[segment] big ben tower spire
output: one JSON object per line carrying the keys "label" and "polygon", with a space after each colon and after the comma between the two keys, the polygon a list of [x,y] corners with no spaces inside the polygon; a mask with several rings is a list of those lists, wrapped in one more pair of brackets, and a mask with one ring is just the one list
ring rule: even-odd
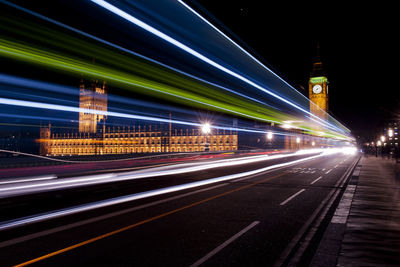
{"label": "big ben tower spire", "polygon": [[310,75],[309,84],[310,112],[318,116],[323,119],[327,119],[328,105],[328,80],[324,69],[322,63],[320,56],[320,47],[318,42],[317,47],[317,53],[315,58],[313,62],[313,68]]}

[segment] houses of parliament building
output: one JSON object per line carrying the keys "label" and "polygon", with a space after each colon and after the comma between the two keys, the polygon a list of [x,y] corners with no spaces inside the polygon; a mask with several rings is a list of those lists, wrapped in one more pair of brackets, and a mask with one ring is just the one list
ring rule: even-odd
{"label": "houses of parliament building", "polygon": [[145,153],[179,152],[214,151],[222,151],[237,150],[238,144],[238,136],[236,131],[214,130],[209,134],[205,134],[199,129],[173,129],[171,124],[158,127],[154,125],[131,126],[119,127],[106,127],[105,122],[107,118],[106,114],[107,110],[107,87],[105,82],[101,83],[97,81],[93,81],[88,85],[81,79],[79,98],[79,108],[100,111],[100,112],[87,113],[83,112],[79,113],[79,132],[53,132],[50,124],[40,129],[40,154],[48,156],[93,155]]}

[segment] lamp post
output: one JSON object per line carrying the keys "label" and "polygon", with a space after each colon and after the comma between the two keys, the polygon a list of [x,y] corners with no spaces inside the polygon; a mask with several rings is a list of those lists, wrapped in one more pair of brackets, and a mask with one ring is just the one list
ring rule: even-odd
{"label": "lamp post", "polygon": [[267,146],[270,150],[272,146],[272,143],[273,135],[272,131],[268,131],[270,132],[267,132],[266,136],[267,140],[268,144],[267,142]]}
{"label": "lamp post", "polygon": [[393,129],[389,128],[388,131],[388,135],[389,139],[388,137],[389,149],[388,158],[390,158],[391,154],[392,156],[393,150]]}
{"label": "lamp post", "polygon": [[385,142],[386,138],[383,134],[380,138],[381,144],[381,154],[382,158],[383,158],[386,151],[385,145],[387,144]]}
{"label": "lamp post", "polygon": [[377,157],[379,152],[378,151],[378,150],[382,151],[380,147],[381,147],[382,143],[381,140],[378,140],[376,143],[376,157]]}
{"label": "lamp post", "polygon": [[203,134],[205,135],[205,150],[207,153],[210,149],[209,147],[208,136],[211,132],[211,125],[207,122],[203,124],[201,129]]}
{"label": "lamp post", "polygon": [[208,123],[204,123],[202,127],[202,130],[203,134],[209,134],[211,131],[211,125]]}
{"label": "lamp post", "polygon": [[271,141],[273,137],[273,133],[272,132],[268,132],[267,134],[267,138],[270,142]]}

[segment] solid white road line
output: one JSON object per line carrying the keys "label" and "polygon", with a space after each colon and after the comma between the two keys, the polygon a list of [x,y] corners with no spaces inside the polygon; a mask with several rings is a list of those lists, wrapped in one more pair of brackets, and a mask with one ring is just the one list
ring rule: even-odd
{"label": "solid white road line", "polygon": [[219,246],[194,263],[190,266],[192,267],[196,267],[200,265],[216,254],[231,243],[258,224],[259,224],[259,221],[254,221],[254,222],[227,240]]}
{"label": "solid white road line", "polygon": [[340,165],[338,164],[333,167],[336,168]]}
{"label": "solid white road line", "polygon": [[322,178],[324,177],[322,176],[319,177],[309,184],[314,184],[315,183]]}
{"label": "solid white road line", "polygon": [[327,174],[331,172],[333,170],[331,169],[329,170],[324,174]]}
{"label": "solid white road line", "polygon": [[284,205],[297,196],[306,190],[307,189],[302,189],[296,193],[281,203],[280,202],[280,206],[283,206]]}

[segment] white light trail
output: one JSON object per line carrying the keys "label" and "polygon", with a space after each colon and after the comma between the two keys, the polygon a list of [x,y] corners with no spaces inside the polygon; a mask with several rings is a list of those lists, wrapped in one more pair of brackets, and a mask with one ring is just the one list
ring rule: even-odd
{"label": "white light trail", "polygon": [[263,68],[272,74],[279,79],[289,87],[297,92],[300,96],[304,97],[308,102],[310,100],[307,98],[287,82],[282,78],[261,62],[247,51],[235,42],[220,30],[206,19],[198,13],[188,5],[182,0],[177,1],[190,11],[197,16],[225,38],[228,40],[239,49],[253,60]]}
{"label": "white light trail", "polygon": [[313,150],[302,150],[291,154],[269,155],[261,155],[242,158],[214,160],[211,162],[204,162],[184,163],[165,166],[132,171],[120,173],[114,173],[95,175],[66,178],[48,181],[31,181],[17,185],[0,185],[0,198],[3,198],[12,196],[36,193],[50,191],[60,189],[65,189],[91,185],[128,180],[142,179],[152,177],[156,177],[194,172],[215,168],[227,167],[252,163],[301,155],[306,155],[324,152],[323,148]]}
{"label": "white light trail", "polygon": [[181,124],[199,127],[203,126],[199,123],[194,123],[175,120],[172,121],[168,119],[159,118],[147,116],[138,115],[123,113],[109,111],[105,111],[81,108],[62,105],[45,103],[36,102],[23,100],[10,99],[4,98],[0,98],[0,104],[26,107],[33,108],[54,110],[68,112],[73,112],[78,113],[82,112],[84,113],[104,115],[130,119],[142,120],[162,122],[168,123],[171,122],[177,124]]}
{"label": "white light trail", "polygon": [[274,165],[250,171],[229,175],[214,178],[190,183],[168,187],[124,196],[81,205],[63,209],[26,217],[0,223],[0,231],[6,230],[38,222],[56,218],[91,210],[110,206],[127,202],[146,198],[179,191],[216,183],[253,175],[261,173],[266,171],[291,165],[323,156],[323,152],[322,154],[279,164]]}
{"label": "white light trail", "polygon": [[151,33],[168,42],[192,55],[212,66],[240,80],[245,82],[254,87],[268,94],[293,107],[313,117],[318,121],[315,121],[319,124],[329,128],[338,130],[343,133],[343,130],[327,123],[322,119],[317,116],[286,99],[266,89],[243,76],[219,64],[198,52],[184,44],[176,40],[151,26],[145,23],[131,15],[120,9],[103,0],[90,0],[93,2],[115,14],[127,20],[141,28]]}
{"label": "white light trail", "polygon": [[[128,119],[150,121],[169,123],[199,127],[204,126],[200,123],[194,123],[185,121],[175,120],[139,115],[117,112],[96,110],[92,109],[87,109],[81,108],[62,105],[45,103],[13,99],[4,98],[0,98],[0,104],[16,106],[32,108],[54,110],[66,112],[70,112],[81,113],[79,112],[94,114],[103,115],[122,118]],[[239,128],[216,126],[209,126],[214,129],[229,130],[245,132],[256,133],[266,133],[266,131],[259,130],[255,130],[244,128]],[[275,134],[280,135],[291,135],[293,134],[280,132],[275,132]]]}
{"label": "white light trail", "polygon": [[[231,89],[225,87],[198,77],[165,64],[145,56],[137,53],[125,48],[97,37],[64,24],[57,21],[44,16],[37,13],[14,4],[6,1],[0,1],[8,5],[32,15],[57,25],[64,28],[82,35],[91,39],[107,45],[127,53],[141,58],[149,61],[166,68],[177,72],[184,75],[205,83],[222,89],[246,98],[264,105],[273,107],[266,103],[259,100],[240,93]],[[41,89],[48,86],[46,85],[41,87]],[[0,73],[0,80],[2,78]]]}
{"label": "white light trail", "polygon": [[[199,78],[157,61],[139,54],[120,46],[114,44],[97,37],[81,31],[52,19],[14,4],[7,1],[1,1],[1,2],[18,9],[45,20],[67,29],[92,39],[113,47],[128,53],[142,58],[158,64],[167,68],[188,76],[200,81],[216,86],[224,90],[237,94],[241,96],[265,105],[271,106],[267,104],[258,100],[239,93],[232,90]],[[200,17],[205,22],[216,30],[240,49],[250,57],[272,73],[281,80],[286,83],[283,79],[274,73],[266,67],[245,50],[235,43],[220,31],[214,26],[203,18],[193,10],[184,3],[179,0],[183,5],[196,15]],[[327,127],[333,129],[340,130],[338,131],[345,133],[342,129],[336,127],[329,123],[328,123]],[[308,118],[320,124],[319,119],[321,122],[321,119],[317,117],[313,118]],[[141,26],[147,25],[147,29],[152,28],[145,23],[141,23]],[[234,112],[240,115],[244,115],[237,112]],[[279,122],[271,121],[272,122],[280,124]],[[322,124],[326,122],[322,120]],[[348,129],[342,125],[345,129],[349,130]],[[314,116],[313,113],[309,115]],[[209,105],[205,103],[201,104]],[[254,119],[260,119],[259,117]],[[100,1],[106,3],[105,1]],[[129,16],[131,15],[125,14]]]}
{"label": "white light trail", "polygon": [[6,179],[1,179],[0,181],[0,185],[9,184],[22,183],[26,182],[39,181],[56,179],[58,177],[55,175],[47,175],[43,176],[27,177],[22,178]]}

